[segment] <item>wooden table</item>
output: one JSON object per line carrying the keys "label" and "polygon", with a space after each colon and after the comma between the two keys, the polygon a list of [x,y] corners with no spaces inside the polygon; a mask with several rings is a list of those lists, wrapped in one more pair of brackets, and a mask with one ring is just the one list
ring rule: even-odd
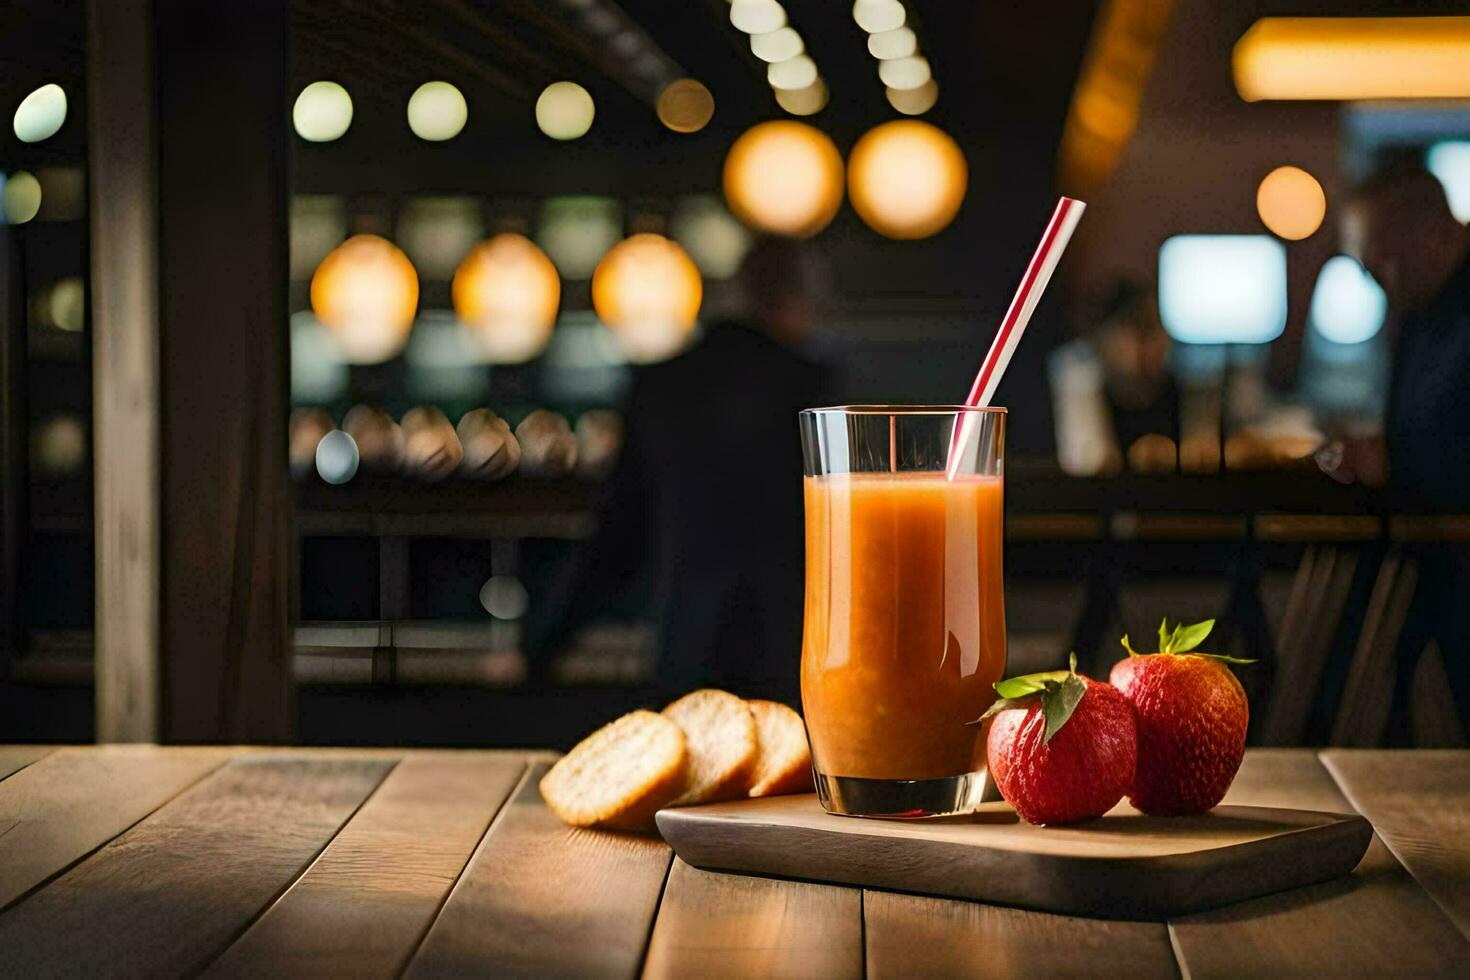
{"label": "wooden table", "polygon": [[1234,802],[1362,812],[1379,833],[1358,870],[1348,878],[1164,923],[1087,920],[924,896],[702,872],[682,863],[657,839],[566,828],[541,803],[535,782],[553,756],[539,752],[113,747],[0,747],[0,975],[291,975],[830,976],[1013,976],[1470,975],[1470,752],[1253,750],[1227,799]]}

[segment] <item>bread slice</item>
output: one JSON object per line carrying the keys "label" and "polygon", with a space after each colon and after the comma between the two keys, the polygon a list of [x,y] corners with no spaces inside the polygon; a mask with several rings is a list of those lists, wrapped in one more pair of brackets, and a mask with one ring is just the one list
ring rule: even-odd
{"label": "bread slice", "polygon": [[739,798],[745,795],[757,756],[757,736],[753,716],[743,700],[727,692],[711,689],[701,689],[682,697],[665,708],[663,714],[683,729],[689,754],[689,760],[682,789],[671,805],[680,806]]}
{"label": "bread slice", "polygon": [[783,703],[761,700],[749,700],[747,704],[753,716],[757,729],[758,755],[751,779],[750,798],[813,791],[813,782],[810,753],[804,724],[799,714]]}
{"label": "bread slice", "polygon": [[688,757],[685,737],[679,726],[663,716],[647,710],[638,710],[623,716],[588,736],[557,762],[542,778],[538,788],[550,809],[565,822],[576,826],[599,825],[627,829],[646,829],[652,826],[653,814],[681,792]]}

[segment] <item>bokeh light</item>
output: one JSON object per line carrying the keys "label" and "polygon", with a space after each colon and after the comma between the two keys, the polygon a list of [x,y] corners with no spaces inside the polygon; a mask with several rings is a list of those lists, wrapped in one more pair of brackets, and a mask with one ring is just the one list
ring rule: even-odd
{"label": "bokeh light", "polygon": [[658,234],[640,233],[625,239],[608,252],[596,269],[591,283],[592,303],[601,321],[613,331],[630,360],[645,362],[666,358],[679,350],[690,337],[702,300],[703,287],[699,271],[686,252],[676,243]]}
{"label": "bokeh light", "polygon": [[1235,45],[1231,61],[1237,93],[1246,101],[1269,99],[1297,100],[1462,99],[1470,96],[1470,17],[1387,16],[1383,17],[1310,16],[1306,17],[1264,17],[1254,23]]}
{"label": "bokeh light", "polygon": [[843,165],[841,155],[829,137],[812,126],[789,120],[778,120],[758,124],[741,135],[730,148],[724,164],[723,183],[726,200],[732,212],[746,224],[757,229],[795,237],[809,237],[828,225],[837,212],[843,196]]}
{"label": "bokeh light", "polygon": [[67,98],[64,90],[58,85],[53,83],[41,86],[24,98],[13,115],[13,130],[18,139],[25,143],[36,143],[53,136],[64,124],[67,113]]}
{"label": "bokeh light", "polygon": [[804,42],[798,32],[788,26],[770,32],[751,35],[749,39],[750,48],[753,55],[763,61],[772,63],[784,61],[804,53]]}
{"label": "bokeh light", "polygon": [[880,61],[878,71],[880,79],[887,88],[903,91],[920,88],[931,80],[932,74],[928,60],[920,55]]}
{"label": "bokeh light", "polygon": [[307,310],[291,314],[290,323],[290,397],[293,405],[327,404],[347,395],[351,373],[340,346],[314,314]]}
{"label": "bokeh light", "polygon": [[1160,317],[1167,332],[1176,340],[1188,344],[1258,344],[1273,341],[1285,328],[1287,309],[1286,251],[1280,241],[1265,235],[1181,235],[1168,238],[1159,249],[1158,300]]}
{"label": "bokeh light", "polygon": [[681,200],[670,219],[670,236],[685,248],[703,275],[709,279],[727,279],[734,275],[751,243],[751,235],[715,196],[696,196]]}
{"label": "bokeh light", "polygon": [[1445,189],[1452,213],[1460,222],[1470,222],[1470,140],[1452,140],[1436,143],[1428,149],[1425,160],[1426,166],[1440,181]]}
{"label": "bokeh light", "polygon": [[85,309],[85,287],[81,277],[73,276],[60,279],[52,285],[45,296],[45,319],[47,324],[63,331],[74,333],[82,331],[84,323]]}
{"label": "bokeh light", "polygon": [[818,79],[817,68],[811,58],[803,54],[787,60],[767,65],[767,79],[772,88],[779,90],[801,90],[813,85]]}
{"label": "bokeh light", "polygon": [[472,248],[486,237],[481,202],[474,197],[412,197],[405,200],[399,211],[394,240],[409,257],[419,274],[426,280],[449,280]]}
{"label": "bokeh light", "polygon": [[49,478],[57,478],[77,475],[85,465],[87,456],[87,432],[83,421],[74,415],[62,414],[53,416],[35,424],[31,436],[31,465],[38,475]]}
{"label": "bokeh light", "polygon": [[552,260],[563,278],[569,280],[584,280],[590,278],[601,258],[622,238],[623,222],[620,203],[614,198],[591,196],[564,196],[548,198],[542,206],[536,241]]}
{"label": "bokeh light", "polygon": [[347,90],[337,83],[323,80],[314,82],[304,87],[294,103],[292,115],[294,129],[301,138],[310,142],[330,142],[341,138],[350,126],[353,115],[353,104]]}
{"label": "bokeh light", "polygon": [[560,281],[553,263],[540,248],[521,234],[502,233],[475,247],[457,270],[451,287],[455,312],[494,363],[521,363],[541,354],[550,338],[560,301]]}
{"label": "bokeh light", "polygon": [[482,586],[479,596],[482,607],[493,617],[503,620],[516,620],[525,615],[529,602],[528,592],[518,577],[511,575],[493,575]]}
{"label": "bokeh light", "polygon": [[450,83],[442,81],[431,81],[420,86],[410,97],[407,107],[407,117],[410,128],[419,138],[432,142],[442,142],[457,136],[463,129],[467,121],[467,104],[460,90]]}
{"label": "bokeh light", "polygon": [[1313,290],[1308,317],[1311,327],[1326,340],[1341,344],[1356,344],[1372,339],[1380,330],[1387,314],[1387,298],[1382,289],[1369,273],[1351,256],[1338,255],[1328,259],[1323,266]]}
{"label": "bokeh light", "polygon": [[894,109],[906,115],[921,115],[933,107],[938,100],[938,84],[931,78],[926,84],[917,88],[904,90],[889,88],[885,90],[886,98]]}
{"label": "bokeh light", "polygon": [[318,474],[327,484],[340,485],[349,482],[357,473],[360,459],[357,445],[350,435],[338,428],[328,433],[318,442],[315,452],[315,463]]}
{"label": "bokeh light", "polygon": [[488,366],[489,359],[484,348],[451,310],[428,310],[421,311],[404,352],[404,385],[409,397],[417,402],[441,405],[447,412],[451,406],[481,405],[490,395],[492,371]]}
{"label": "bokeh light", "polygon": [[855,210],[871,228],[884,236],[897,239],[916,239],[931,236],[946,227],[955,216],[965,196],[969,171],[962,150],[950,136],[930,124],[916,120],[895,120],[871,129],[854,146],[848,162],[848,192]]}
{"label": "bokeh light", "polygon": [[1270,172],[1258,186],[1256,201],[1258,213],[1263,224],[1277,236],[1292,241],[1304,239],[1316,232],[1323,222],[1326,208],[1325,195],[1319,182],[1305,170],[1292,166],[1281,166]]}
{"label": "bokeh light", "polygon": [[786,13],[781,4],[775,0],[732,0],[729,15],[731,24],[742,32],[753,35],[770,33],[786,25]]}
{"label": "bokeh light", "polygon": [[538,98],[535,107],[535,117],[538,128],[547,136],[562,141],[574,140],[586,134],[592,125],[595,114],[595,107],[591,94],[582,86],[572,81],[558,81],[547,86]]}
{"label": "bokeh light", "polygon": [[392,243],[380,237],[366,234],[353,236],[328,255],[317,268],[310,285],[311,306],[318,319],[329,329],[349,363],[364,364],[380,363],[397,355],[403,348],[411,330],[419,295],[418,275],[408,257]]}
{"label": "bokeh light", "polygon": [[291,279],[308,280],[322,260],[346,238],[347,223],[345,202],[342,197],[333,195],[295,195],[291,198],[289,221],[289,263]]}
{"label": "bokeh light", "polygon": [[808,116],[820,111],[827,105],[829,98],[829,91],[824,80],[819,77],[813,84],[803,89],[793,90],[775,89],[775,98],[779,106],[791,115]]}
{"label": "bokeh light", "polygon": [[697,80],[689,78],[679,78],[664,86],[659,93],[656,103],[656,113],[663,125],[674,132],[691,133],[701,130],[710,122],[715,110],[714,99],[708,88]]}
{"label": "bokeh light", "polygon": [[6,222],[10,224],[23,224],[35,218],[40,209],[42,201],[42,191],[40,182],[34,175],[26,171],[16,171],[8,176],[0,193],[0,209],[3,213]]}
{"label": "bokeh light", "polygon": [[66,221],[77,220],[85,216],[87,191],[85,174],[80,166],[49,166],[36,169],[36,174],[42,193],[37,219],[43,221]]}
{"label": "bokeh light", "polygon": [[917,38],[913,31],[905,26],[870,35],[868,42],[869,53],[876,59],[885,60],[911,57],[917,53]]}
{"label": "bokeh light", "polygon": [[871,34],[894,30],[905,25],[906,17],[905,7],[897,0],[856,0],[852,9],[852,14],[859,27]]}

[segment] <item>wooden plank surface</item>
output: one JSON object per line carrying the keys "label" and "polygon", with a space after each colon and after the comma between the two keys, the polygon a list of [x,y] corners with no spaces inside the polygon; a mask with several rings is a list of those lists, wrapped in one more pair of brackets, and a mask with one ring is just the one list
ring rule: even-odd
{"label": "wooden plank surface", "polygon": [[0,782],[0,908],[5,908],[31,889],[99,847],[228,760],[229,750],[206,748],[159,749],[153,746],[115,746],[59,749]]}
{"label": "wooden plank surface", "polygon": [[0,781],[48,755],[54,749],[50,746],[35,746],[18,745],[14,746],[0,746]]}
{"label": "wooden plank surface", "polygon": [[1463,935],[1470,938],[1470,750],[1356,751],[1327,750],[1321,758],[1355,808],[1368,817],[1391,851],[1457,926]]}
{"label": "wooden plank surface", "polygon": [[16,976],[178,976],[194,973],[212,959],[293,881],[383,778],[391,764],[372,760],[323,760],[304,756],[235,759],[59,878],[0,915],[0,950],[4,950],[6,972]]}
{"label": "wooden plank surface", "polygon": [[[1465,975],[1470,969],[1470,946],[1423,890],[1376,837],[1355,873],[1340,879],[1170,921],[1169,927],[1184,974],[1193,978],[1255,976],[1358,975],[1413,976]],[[1295,806],[1346,811],[1352,808],[1311,750],[1251,750],[1226,800],[1257,805]]]}
{"label": "wooden plank surface", "polygon": [[676,858],[671,867],[650,942],[644,972],[644,978],[790,977],[819,978],[861,977],[863,973],[862,893],[857,889],[785,880],[708,872],[696,869]]}
{"label": "wooden plank surface", "polygon": [[866,890],[864,898],[867,973],[874,978],[977,976],[1004,978],[1117,976],[1135,978],[1171,978],[1178,975],[1165,924],[1086,919],[977,903],[897,893]]}
{"label": "wooden plank surface", "polygon": [[1371,827],[1359,816],[1265,807],[1222,806],[1207,815],[1171,818],[1146,816],[1123,804],[1099,820],[1061,827],[1038,827],[1021,821],[1006,803],[982,804],[974,817],[928,821],[854,820],[825,813],[814,795],[799,795],[664,810],[658,814],[659,829],[681,858],[697,867],[959,898],[1065,914],[1155,921],[1338,876],[1355,867],[1372,837]]}
{"label": "wooden plank surface", "polygon": [[568,827],[560,822],[542,803],[537,784],[547,765],[532,766],[510,803],[503,808],[464,871],[406,973],[412,977],[478,974],[630,977],[639,969],[671,857],[671,850],[658,838]]}
{"label": "wooden plank surface", "polygon": [[526,770],[526,760],[502,753],[421,753],[405,757],[308,870],[208,971],[208,976],[300,976],[333,974],[360,977],[395,977],[418,944],[490,822]]}

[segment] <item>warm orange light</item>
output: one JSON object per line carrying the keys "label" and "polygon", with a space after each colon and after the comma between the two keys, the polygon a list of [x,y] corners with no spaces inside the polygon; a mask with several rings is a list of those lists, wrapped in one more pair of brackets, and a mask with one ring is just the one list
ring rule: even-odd
{"label": "warm orange light", "polygon": [[376,235],[354,235],[327,255],[318,266],[311,281],[310,296],[313,312],[332,334],[348,362],[362,364],[381,363],[399,354],[407,342],[417,308],[419,287],[416,271],[407,256],[390,242]]}
{"label": "warm orange light", "polygon": [[656,113],[661,122],[670,130],[680,133],[693,133],[702,129],[710,122],[715,110],[715,104],[709,89],[699,81],[689,78],[680,78],[669,83],[660,91],[656,101]]}
{"label": "warm orange light", "polygon": [[1287,99],[1346,100],[1408,98],[1470,98],[1470,17],[1302,17],[1259,19],[1237,42],[1233,55],[1234,84],[1244,100]]}
{"label": "warm orange light", "polygon": [[560,282],[553,263],[540,248],[522,235],[506,232],[476,246],[457,269],[452,282],[452,300],[457,315],[485,351],[489,361],[497,363],[520,363],[535,357],[545,349],[554,328],[560,297]]}
{"label": "warm orange light", "polygon": [[956,142],[940,129],[919,120],[907,119],[882,124],[867,132],[851,150],[848,168],[848,192],[855,210],[872,229],[889,238],[916,239],[931,236],[949,224],[957,212],[966,191],[968,170],[964,155]]}
{"label": "warm orange light", "polygon": [[1256,202],[1259,216],[1268,229],[1281,238],[1294,241],[1306,238],[1316,232],[1323,222],[1326,206],[1325,195],[1319,182],[1305,170],[1292,166],[1281,166],[1270,172],[1261,182],[1258,188]]}
{"label": "warm orange light", "polygon": [[1064,128],[1059,153],[1059,174],[1061,187],[1067,194],[1088,196],[1107,181],[1137,127],[1144,88],[1164,39],[1175,0],[1107,0],[1098,7],[1091,40],[1083,61]]}
{"label": "warm orange light", "polygon": [[610,328],[631,360],[643,362],[662,359],[675,353],[689,338],[702,301],[702,280],[694,263],[679,245],[658,234],[644,233],[633,235],[614,246],[599,263],[591,283],[592,302],[599,319]]}
{"label": "warm orange light", "polygon": [[843,167],[841,155],[829,137],[810,125],[789,120],[778,120],[758,124],[740,136],[731,147],[725,161],[723,179],[726,200],[732,212],[749,226],[778,234],[799,237],[811,236],[829,224],[840,206],[843,193]]}

